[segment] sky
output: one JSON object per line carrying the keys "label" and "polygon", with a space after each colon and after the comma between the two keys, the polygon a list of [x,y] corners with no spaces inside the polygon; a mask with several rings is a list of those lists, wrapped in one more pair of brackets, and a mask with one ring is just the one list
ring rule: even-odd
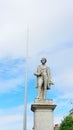
{"label": "sky", "polygon": [[23,129],[23,125],[24,103],[24,94],[25,84],[26,62],[26,54],[27,32],[27,26],[29,26],[28,55],[28,85],[27,108],[27,130],[32,130],[33,126],[33,113],[31,110],[31,104],[33,104],[35,99],[37,95],[37,90],[35,87],[36,81],[36,77],[34,76],[34,72],[36,68],[40,63],[40,61],[42,57],[46,57],[47,61],[47,66],[49,66],[50,67],[52,79],[54,83],[54,86],[51,86],[51,90],[47,91],[47,99],[53,99],[54,102],[57,106],[54,111],[54,124],[56,123],[60,123],[66,115],[68,115],[70,110],[73,106],[70,102],[73,102],[73,61],[73,10],[73,0],[10,0],[0,0],[0,129],[3,130],[18,130]]}

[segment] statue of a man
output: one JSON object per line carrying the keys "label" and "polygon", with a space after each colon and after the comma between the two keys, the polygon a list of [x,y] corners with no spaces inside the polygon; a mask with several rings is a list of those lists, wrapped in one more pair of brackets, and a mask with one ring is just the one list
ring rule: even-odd
{"label": "statue of a man", "polygon": [[47,62],[46,58],[42,58],[41,61],[42,64],[38,66],[34,74],[37,78],[37,83],[36,87],[38,88],[38,97],[36,98],[41,99],[45,99],[46,97],[46,90],[51,88],[49,87],[54,84],[53,83],[51,80],[50,69],[50,68],[46,66],[46,62]]}

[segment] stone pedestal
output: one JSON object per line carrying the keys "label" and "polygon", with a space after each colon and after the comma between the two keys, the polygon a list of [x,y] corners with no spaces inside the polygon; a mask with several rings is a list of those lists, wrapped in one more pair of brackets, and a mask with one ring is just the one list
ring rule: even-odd
{"label": "stone pedestal", "polygon": [[53,110],[54,110],[56,106],[53,102],[53,100],[43,100],[35,99],[35,100],[34,104],[31,105],[31,109],[34,113],[34,130],[54,130],[53,117]]}

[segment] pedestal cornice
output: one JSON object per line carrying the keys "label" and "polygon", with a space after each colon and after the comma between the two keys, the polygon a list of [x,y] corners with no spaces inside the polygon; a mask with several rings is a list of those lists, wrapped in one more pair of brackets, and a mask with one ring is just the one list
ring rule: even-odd
{"label": "pedestal cornice", "polygon": [[31,109],[33,112],[38,109],[47,109],[45,110],[49,109],[54,110],[56,106],[53,102],[53,100],[52,99],[46,100],[41,100],[35,99],[35,100],[34,104],[31,105]]}

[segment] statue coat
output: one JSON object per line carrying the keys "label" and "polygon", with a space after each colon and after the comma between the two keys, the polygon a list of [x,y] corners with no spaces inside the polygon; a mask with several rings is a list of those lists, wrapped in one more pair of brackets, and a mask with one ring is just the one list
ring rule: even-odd
{"label": "statue coat", "polygon": [[36,70],[34,74],[36,77],[37,75],[37,79],[36,86],[38,89],[38,85],[39,87],[42,82],[42,87],[44,87],[44,83],[45,83],[46,89],[50,89],[50,85],[54,83],[51,81],[51,79],[50,68],[45,65],[44,67],[41,65],[39,65]]}

